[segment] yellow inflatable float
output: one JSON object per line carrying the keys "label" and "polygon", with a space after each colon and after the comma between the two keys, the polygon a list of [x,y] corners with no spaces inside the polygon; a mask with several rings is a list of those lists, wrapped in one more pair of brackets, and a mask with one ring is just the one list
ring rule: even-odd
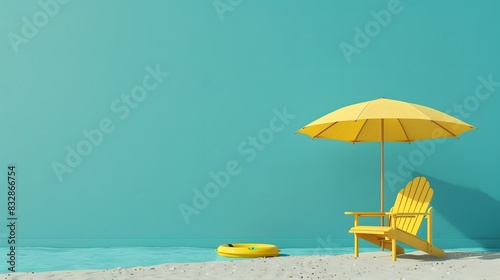
{"label": "yellow inflatable float", "polygon": [[268,244],[253,244],[249,243],[247,244],[224,244],[219,246],[216,251],[218,255],[226,257],[239,258],[269,257],[277,257],[280,251],[278,247],[274,245]]}

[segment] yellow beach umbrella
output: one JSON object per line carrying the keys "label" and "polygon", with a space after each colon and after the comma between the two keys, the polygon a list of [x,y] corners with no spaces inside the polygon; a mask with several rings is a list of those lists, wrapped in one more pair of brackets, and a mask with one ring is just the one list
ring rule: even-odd
{"label": "yellow beach umbrella", "polygon": [[330,113],[316,120],[296,132],[306,134],[313,138],[330,139],[355,143],[360,142],[381,142],[381,212],[384,212],[384,142],[408,142],[436,138],[457,138],[461,133],[477,128],[454,117],[434,109],[425,106],[383,98],[360,103],[344,107]]}

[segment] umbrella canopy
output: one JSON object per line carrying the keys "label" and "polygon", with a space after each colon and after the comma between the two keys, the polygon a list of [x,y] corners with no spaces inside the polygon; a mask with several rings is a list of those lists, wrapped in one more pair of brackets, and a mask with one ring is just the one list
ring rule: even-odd
{"label": "umbrella canopy", "polygon": [[384,142],[408,142],[436,138],[457,138],[461,133],[477,128],[454,117],[434,109],[424,106],[391,99],[382,98],[360,103],[344,107],[330,113],[316,120],[296,132],[308,135],[314,139],[317,138],[337,140],[355,143],[360,142],[381,142],[381,212],[384,212]]}

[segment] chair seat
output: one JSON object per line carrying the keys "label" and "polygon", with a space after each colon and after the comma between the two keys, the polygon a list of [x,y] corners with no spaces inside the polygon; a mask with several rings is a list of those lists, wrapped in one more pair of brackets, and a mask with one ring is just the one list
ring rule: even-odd
{"label": "chair seat", "polygon": [[378,234],[382,235],[387,233],[393,230],[391,227],[387,226],[355,226],[357,227],[352,227],[349,231],[349,233],[361,233],[374,234]]}

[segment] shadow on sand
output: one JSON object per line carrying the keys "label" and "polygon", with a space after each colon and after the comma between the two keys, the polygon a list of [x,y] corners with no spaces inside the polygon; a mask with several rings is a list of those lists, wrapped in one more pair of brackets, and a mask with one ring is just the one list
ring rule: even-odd
{"label": "shadow on sand", "polygon": [[422,261],[429,262],[441,262],[449,260],[468,259],[476,259],[489,260],[500,259],[500,252],[464,252],[446,251],[445,257],[441,258],[437,258],[433,256],[426,254],[420,254],[416,255],[411,253],[397,256],[398,259],[405,259]]}

